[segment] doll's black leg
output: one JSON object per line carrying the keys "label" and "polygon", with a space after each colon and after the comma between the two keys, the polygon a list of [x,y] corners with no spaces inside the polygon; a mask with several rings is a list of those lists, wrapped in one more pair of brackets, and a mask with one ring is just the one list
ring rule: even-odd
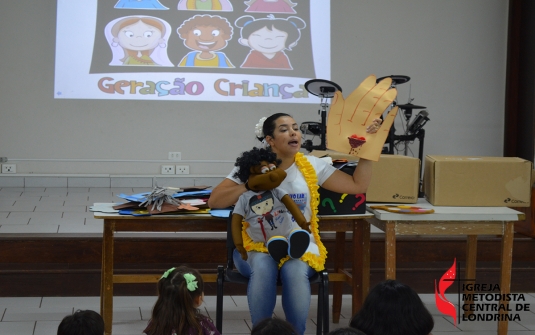
{"label": "doll's black leg", "polygon": [[288,255],[288,243],[285,237],[281,236],[274,236],[268,240],[267,247],[269,253],[272,258],[279,264],[280,260]]}
{"label": "doll's black leg", "polygon": [[297,259],[303,256],[307,249],[310,243],[310,237],[309,233],[304,230],[294,230],[290,235],[289,240],[288,238],[289,243],[288,252],[291,258],[295,258]]}

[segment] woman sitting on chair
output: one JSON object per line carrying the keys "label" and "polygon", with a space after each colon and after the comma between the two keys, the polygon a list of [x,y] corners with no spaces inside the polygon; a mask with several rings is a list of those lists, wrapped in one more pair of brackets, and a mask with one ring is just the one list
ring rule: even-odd
{"label": "woman sitting on chair", "polygon": [[[318,221],[316,216],[319,199],[318,192],[318,185],[334,192],[352,194],[365,193],[370,182],[372,169],[371,161],[361,159],[352,177],[338,170],[321,159],[300,153],[301,143],[301,135],[298,124],[289,114],[277,113],[261,120],[257,126],[256,136],[282,161],[280,166],[288,175],[279,187],[285,190],[294,200],[310,224],[312,234],[311,243],[316,246],[315,250],[306,253],[299,259],[289,259],[279,268],[277,262],[264,250],[260,248],[248,252],[248,260],[244,260],[236,249],[233,257],[237,269],[243,275],[249,278],[248,299],[253,327],[264,319],[272,317],[276,301],[277,287],[277,276],[282,282],[282,303],[287,321],[291,323],[299,335],[304,333],[309,311],[311,296],[309,278],[317,272],[324,269],[326,250],[319,237]],[[211,208],[223,208],[235,204],[241,194],[247,191],[246,184],[234,177],[236,168],[219,185],[214,188],[208,203]],[[381,123],[381,119],[376,119],[367,129],[368,134],[377,132]],[[244,234],[244,242],[248,239]]]}

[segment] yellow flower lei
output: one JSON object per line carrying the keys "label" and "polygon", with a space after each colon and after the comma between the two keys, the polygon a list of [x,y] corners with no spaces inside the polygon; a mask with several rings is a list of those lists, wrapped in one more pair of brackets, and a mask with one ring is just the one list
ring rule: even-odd
{"label": "yellow flower lei", "polygon": [[[295,157],[295,163],[299,170],[303,175],[309,189],[310,197],[311,216],[310,223],[310,229],[313,236],[318,247],[320,255],[318,255],[308,252],[304,254],[300,259],[304,261],[310,266],[317,271],[323,271],[327,254],[327,251],[320,239],[319,232],[319,226],[317,216],[319,200],[318,185],[317,175],[312,165],[302,153],[297,153]],[[243,220],[242,233],[244,248],[248,251],[255,251],[267,253],[267,248],[263,242],[254,242],[249,236],[246,231],[250,224]],[[290,258],[287,256],[280,261],[279,268]]]}

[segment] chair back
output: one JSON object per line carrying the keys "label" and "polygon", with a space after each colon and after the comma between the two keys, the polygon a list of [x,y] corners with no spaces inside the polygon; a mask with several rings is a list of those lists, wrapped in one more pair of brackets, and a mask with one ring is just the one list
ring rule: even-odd
{"label": "chair back", "polygon": [[232,217],[233,213],[234,212],[230,211],[229,216],[227,220],[227,233],[226,246],[227,258],[226,267],[227,271],[230,271],[234,269],[233,253],[235,248],[235,247],[232,234]]}

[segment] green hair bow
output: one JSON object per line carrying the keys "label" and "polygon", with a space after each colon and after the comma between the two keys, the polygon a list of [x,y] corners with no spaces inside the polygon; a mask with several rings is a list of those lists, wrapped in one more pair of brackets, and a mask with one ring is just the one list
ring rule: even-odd
{"label": "green hair bow", "polygon": [[161,277],[160,279],[165,278],[167,278],[170,273],[175,270],[175,267],[174,267],[164,272],[164,273]]}
{"label": "green hair bow", "polygon": [[183,275],[185,280],[186,280],[187,288],[190,291],[195,291],[198,287],[198,281],[197,283],[196,278],[193,274],[189,273],[187,273]]}

